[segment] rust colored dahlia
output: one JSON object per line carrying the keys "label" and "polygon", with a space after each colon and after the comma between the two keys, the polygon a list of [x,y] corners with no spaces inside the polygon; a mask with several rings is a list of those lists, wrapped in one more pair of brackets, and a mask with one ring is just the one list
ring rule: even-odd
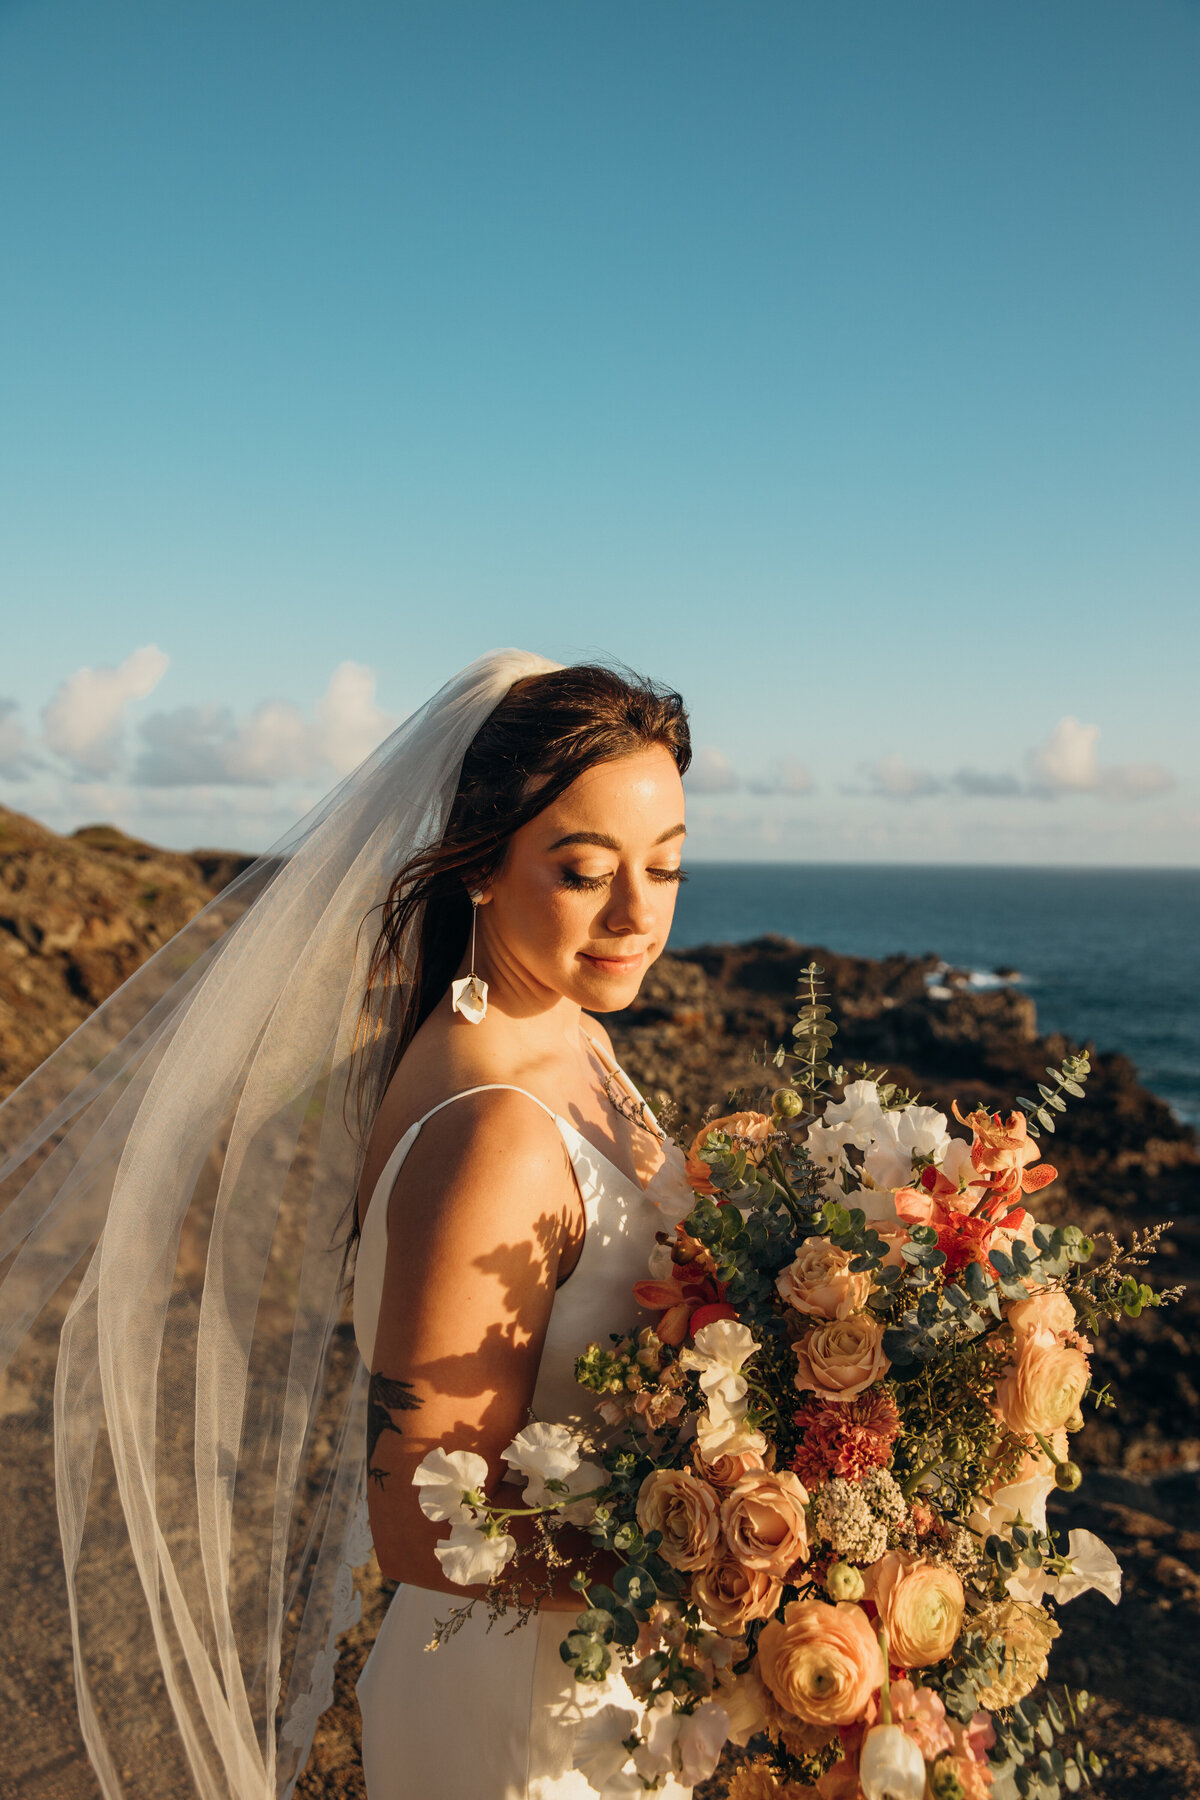
{"label": "rust colored dahlia", "polygon": [[791,1466],[806,1486],[812,1489],[835,1475],[857,1481],[871,1468],[887,1465],[901,1424],[894,1399],[883,1389],[875,1389],[847,1402],[809,1401],[795,1412],[795,1421],[804,1434]]}

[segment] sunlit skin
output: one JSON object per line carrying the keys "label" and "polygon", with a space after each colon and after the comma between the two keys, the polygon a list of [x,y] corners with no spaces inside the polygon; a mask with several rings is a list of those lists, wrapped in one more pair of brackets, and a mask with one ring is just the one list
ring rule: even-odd
{"label": "sunlit skin", "polygon": [[[476,1451],[488,1460],[493,1491],[507,1504],[520,1504],[519,1493],[501,1485],[501,1451],[526,1421],[555,1288],[568,1278],[583,1245],[583,1207],[560,1133],[549,1117],[522,1094],[500,1091],[460,1099],[427,1122],[408,1154],[388,1203],[388,1254],[373,1370],[385,1383],[406,1382],[412,1400],[377,1438],[370,1489],[371,1523],[381,1567],[389,1577],[466,1598],[472,1592],[446,1582],[432,1549],[448,1528],[426,1521],[417,1507],[411,1472],[435,1444]],[[611,1057],[607,1036],[592,1015],[626,1007],[667,942],[677,896],[684,823],[683,787],[671,753],[657,746],[592,768],[513,837],[500,870],[483,891],[477,914],[475,969],[489,984],[487,1016],[475,1026],[452,1012],[448,996],[425,1022],[393,1078],[374,1125],[359,1190],[361,1214],[394,1145],[410,1124],[447,1096],[490,1081],[518,1085],[567,1118],[617,1167],[643,1183],[662,1154],[653,1135],[621,1115],[604,1092],[604,1071],[589,1038]],[[576,1611],[579,1597],[564,1587],[543,1604]]]}

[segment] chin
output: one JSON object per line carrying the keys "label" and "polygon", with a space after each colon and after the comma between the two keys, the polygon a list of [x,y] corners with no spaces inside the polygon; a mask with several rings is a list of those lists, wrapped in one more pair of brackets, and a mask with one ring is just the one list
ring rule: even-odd
{"label": "chin", "polygon": [[648,958],[635,971],[621,972],[606,972],[598,969],[588,968],[581,979],[574,983],[574,996],[586,1010],[597,1013],[622,1010],[634,1000],[652,960]]}

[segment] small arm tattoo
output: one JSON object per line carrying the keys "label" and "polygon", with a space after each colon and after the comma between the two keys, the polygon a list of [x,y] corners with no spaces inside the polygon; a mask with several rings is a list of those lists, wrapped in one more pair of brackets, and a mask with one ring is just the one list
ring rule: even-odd
{"label": "small arm tattoo", "polygon": [[388,1471],[373,1464],[374,1454],[381,1436],[388,1431],[403,1435],[390,1416],[393,1411],[416,1410],[423,1403],[413,1394],[411,1382],[389,1377],[380,1372],[371,1374],[368,1387],[367,1410],[367,1473],[380,1487],[384,1485]]}

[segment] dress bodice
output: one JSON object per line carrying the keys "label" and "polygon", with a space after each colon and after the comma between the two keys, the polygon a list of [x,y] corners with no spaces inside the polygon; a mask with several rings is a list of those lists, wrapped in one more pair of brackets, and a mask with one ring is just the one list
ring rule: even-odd
{"label": "dress bodice", "polygon": [[[528,1098],[552,1116],[566,1146],[585,1209],[586,1229],[580,1256],[568,1277],[556,1288],[531,1405],[533,1418],[583,1426],[591,1423],[592,1405],[574,1379],[575,1358],[594,1340],[607,1344],[611,1333],[629,1330],[650,1320],[632,1297],[632,1283],[645,1277],[656,1231],[671,1229],[689,1211],[694,1198],[687,1184],[682,1155],[673,1143],[664,1142],[664,1159],[645,1187],[619,1169],[570,1122],[529,1093]],[[364,1219],[354,1275],[353,1314],[356,1342],[368,1370],[372,1367],[386,1259],[388,1202],[405,1158],[426,1120],[442,1107],[482,1088],[472,1088],[450,1097],[411,1126],[399,1140],[374,1186]],[[634,1095],[632,1083],[618,1070]]]}

